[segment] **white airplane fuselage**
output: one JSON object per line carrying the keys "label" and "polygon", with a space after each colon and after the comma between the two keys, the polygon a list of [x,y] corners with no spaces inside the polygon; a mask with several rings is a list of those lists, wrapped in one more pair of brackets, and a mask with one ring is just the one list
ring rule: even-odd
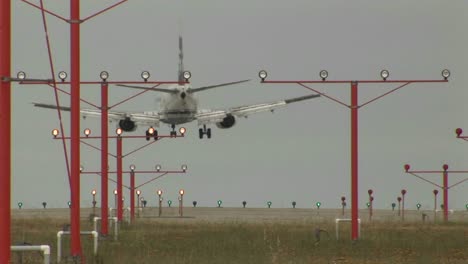
{"label": "white airplane fuselage", "polygon": [[177,93],[168,94],[164,94],[161,99],[160,104],[160,109],[159,113],[161,122],[166,123],[172,125],[176,125],[190,122],[194,120],[198,109],[198,101],[193,94],[189,91],[190,87],[188,84],[183,85],[174,85],[168,89],[177,91]]}

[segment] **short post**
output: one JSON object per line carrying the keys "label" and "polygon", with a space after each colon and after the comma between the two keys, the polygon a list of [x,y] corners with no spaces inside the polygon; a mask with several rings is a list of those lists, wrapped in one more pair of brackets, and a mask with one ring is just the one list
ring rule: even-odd
{"label": "short post", "polygon": [[183,217],[183,200],[184,190],[182,189],[180,190],[179,191],[180,196],[179,203],[179,209],[180,217]]}
{"label": "short post", "polygon": [[344,216],[345,212],[346,202],[345,203],[346,197],[344,196],[341,197],[342,212],[342,216]]}
{"label": "short post", "polygon": [[163,202],[162,196],[162,192],[163,194],[162,190],[157,190],[158,197],[158,201],[159,205],[158,204],[159,209],[159,213],[158,216],[161,217],[162,213],[162,200]]}
{"label": "short post", "polygon": [[437,220],[437,198],[438,190],[433,190],[434,198],[434,222],[438,221]]}
{"label": "short post", "polygon": [[404,189],[401,190],[402,198],[402,219],[404,222],[404,210],[405,206],[404,208],[405,200],[405,194],[408,192]]}

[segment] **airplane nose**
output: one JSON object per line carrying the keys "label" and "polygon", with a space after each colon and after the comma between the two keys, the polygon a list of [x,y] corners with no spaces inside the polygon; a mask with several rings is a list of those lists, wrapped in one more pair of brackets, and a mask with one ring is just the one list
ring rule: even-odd
{"label": "airplane nose", "polygon": [[185,91],[184,93],[183,91],[180,95],[181,98],[184,99],[185,99],[186,95]]}

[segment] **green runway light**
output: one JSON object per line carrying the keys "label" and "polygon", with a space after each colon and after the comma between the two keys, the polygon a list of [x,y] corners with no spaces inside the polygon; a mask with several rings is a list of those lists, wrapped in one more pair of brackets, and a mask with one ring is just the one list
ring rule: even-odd
{"label": "green runway light", "polygon": [[221,207],[222,201],[220,200],[217,201],[218,207]]}
{"label": "green runway light", "polygon": [[173,200],[168,200],[167,202],[169,207],[171,207],[172,201]]}
{"label": "green runway light", "polygon": [[20,210],[21,209],[23,205],[23,203],[22,202],[18,202],[18,206]]}
{"label": "green runway light", "polygon": [[392,206],[392,210],[394,210],[396,206],[396,203],[392,203],[391,206]]}
{"label": "green runway light", "polygon": [[272,202],[270,201],[267,202],[268,208],[271,208]]}
{"label": "green runway light", "polygon": [[421,204],[419,203],[416,205],[418,210],[421,208]]}
{"label": "green runway light", "polygon": [[71,201],[68,201],[67,203],[69,207],[70,209],[71,207]]}
{"label": "green runway light", "polygon": [[317,208],[320,208],[321,204],[321,202],[317,202],[316,204]]}
{"label": "green runway light", "polygon": [[369,209],[370,206],[370,202],[367,202],[366,205]]}

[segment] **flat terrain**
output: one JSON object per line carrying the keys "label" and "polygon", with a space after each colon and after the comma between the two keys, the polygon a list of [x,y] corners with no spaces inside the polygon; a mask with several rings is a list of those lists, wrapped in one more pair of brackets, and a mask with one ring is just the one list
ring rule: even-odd
{"label": "flat terrain", "polygon": [[[349,218],[349,210],[342,217],[342,211],[337,209],[324,209],[224,208],[183,208],[183,218],[179,216],[178,207],[163,208],[162,217],[158,217],[158,208],[145,208],[137,211],[137,217],[133,223],[123,222],[119,229],[118,239],[114,240],[112,227],[108,237],[100,237],[98,256],[93,256],[92,251],[93,244],[90,237],[82,236],[82,247],[86,263],[264,263],[437,263],[468,264],[468,212],[462,211],[450,213],[450,223],[443,223],[440,218],[434,223],[434,212],[406,211],[404,222],[396,211],[376,210],[370,222],[367,209],[360,212],[362,237],[354,242],[350,240],[350,223],[340,223],[340,239],[335,239],[335,218]],[[57,246],[57,232],[69,223],[69,209],[23,209],[12,211],[12,243],[47,244],[51,246],[51,262],[56,264]],[[41,255],[37,252],[29,252],[21,256],[17,253],[12,254],[14,263],[42,263]],[[92,230],[93,222],[89,220],[93,212],[92,208],[86,208],[81,211],[82,222],[81,231]],[[63,263],[74,263],[69,256],[69,237],[63,237]],[[95,213],[99,213],[99,209],[95,208]],[[440,212],[437,217],[442,217]]]}

